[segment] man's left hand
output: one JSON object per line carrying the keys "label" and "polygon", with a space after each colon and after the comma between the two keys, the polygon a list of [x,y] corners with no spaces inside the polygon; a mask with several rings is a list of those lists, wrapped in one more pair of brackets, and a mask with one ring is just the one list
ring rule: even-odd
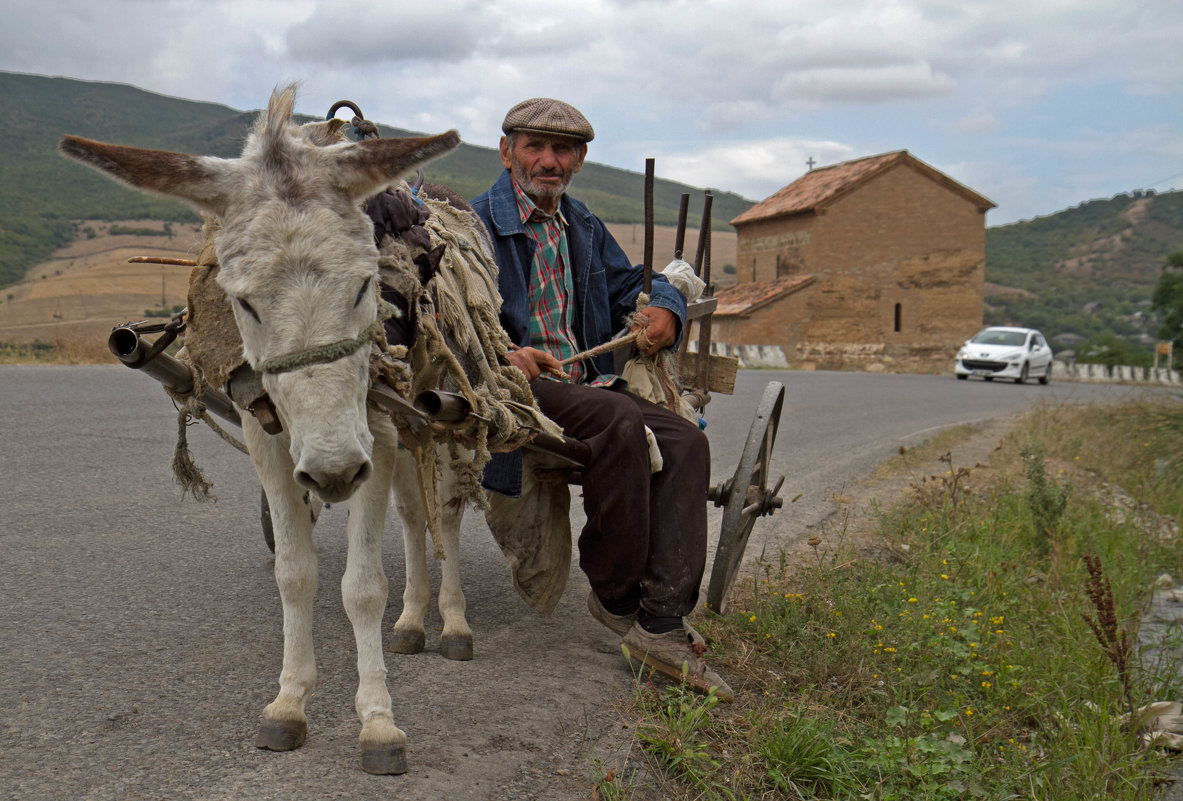
{"label": "man's left hand", "polygon": [[642,331],[636,343],[638,349],[645,355],[654,355],[664,348],[672,345],[676,339],[678,327],[678,317],[671,311],[663,307],[649,306],[637,313],[636,317],[646,317],[649,324],[635,323],[631,331]]}

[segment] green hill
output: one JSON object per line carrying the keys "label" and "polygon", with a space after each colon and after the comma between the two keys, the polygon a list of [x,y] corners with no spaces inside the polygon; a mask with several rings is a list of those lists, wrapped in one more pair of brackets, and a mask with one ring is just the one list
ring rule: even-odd
{"label": "green hill", "polygon": [[[130,219],[197,220],[184,204],[120,187],[91,170],[61,157],[55,150],[59,138],[67,133],[109,142],[230,158],[238,153],[256,113],[159,95],[126,85],[0,72],[0,123],[7,132],[5,148],[0,149],[0,286],[16,283],[33,266],[73,238],[76,219]],[[579,197],[608,222],[642,222],[644,174],[588,163],[578,176]],[[449,186],[463,196],[472,197],[488,188],[502,168],[496,150],[463,144],[455,153],[431,165],[429,180]],[[703,190],[657,179],[654,192],[656,223],[675,225],[680,194],[691,193],[690,225],[697,226],[701,216]],[[718,230],[730,230],[727,221],[748,208],[753,202],[731,193],[714,191],[712,222]],[[412,132],[380,125],[383,137],[408,136]]]}
{"label": "green hill", "polygon": [[1138,192],[1090,202],[1044,217],[986,230],[986,281],[1023,292],[988,291],[985,319],[988,324],[1018,324],[1042,329],[1052,340],[1070,333],[1095,342],[1110,335],[1135,342],[1155,337],[1158,325],[1150,310],[1150,299],[1168,255],[1183,249],[1183,192],[1162,193]]}
{"label": "green hill", "polygon": [[[64,133],[125,144],[221,156],[237,155],[256,113],[163,96],[125,85],[0,72],[0,120],[8,134],[5,148],[0,149],[0,287],[23,279],[26,271],[72,239],[79,219],[117,220],[151,218],[176,221],[197,219],[187,206],[120,187],[92,171],[58,156],[55,145]],[[1094,200],[1052,215],[986,230],[987,324],[1013,323],[1041,328],[1052,340],[1071,333],[1093,341],[1113,336],[1136,342],[1154,337],[1157,327],[1148,303],[1167,255],[1183,249],[1183,192],[1122,194],[1108,200]],[[577,194],[608,222],[635,223],[643,221],[643,154],[638,154],[638,172],[587,163],[578,178]],[[449,186],[469,198],[486,189],[502,169],[495,149],[462,145],[454,154],[431,165],[429,179]],[[702,190],[659,179],[655,184],[655,220],[660,224],[675,224],[680,194],[691,193],[690,222],[696,228],[701,215]],[[748,208],[752,202],[732,193],[714,192],[713,221],[717,230],[731,230],[726,222]],[[380,125],[383,137],[406,136],[411,132]]]}

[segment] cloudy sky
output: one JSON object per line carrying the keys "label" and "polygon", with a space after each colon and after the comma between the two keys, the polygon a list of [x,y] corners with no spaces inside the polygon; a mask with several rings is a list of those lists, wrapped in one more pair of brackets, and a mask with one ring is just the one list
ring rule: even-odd
{"label": "cloudy sky", "polygon": [[428,0],[5,0],[0,42],[0,70],[127,83],[159,93],[246,109],[260,108],[276,84],[301,82],[298,111],[319,116],[341,97],[355,100],[371,120],[428,133],[454,128],[471,144],[495,147],[505,110],[527,96],[558,96],[581,108],[597,130],[588,159],[640,172],[653,156],[658,176],[762,199],[803,174],[811,157],[819,166],[903,148],[998,203],[986,221],[996,226],[1130,190],[1183,188],[1183,3],[1176,0],[680,0]]}

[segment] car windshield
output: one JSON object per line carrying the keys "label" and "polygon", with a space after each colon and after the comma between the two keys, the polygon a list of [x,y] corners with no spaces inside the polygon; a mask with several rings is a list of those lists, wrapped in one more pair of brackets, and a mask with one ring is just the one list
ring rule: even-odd
{"label": "car windshield", "polygon": [[1017,346],[1021,346],[1025,344],[1027,336],[1026,332],[996,330],[992,329],[987,329],[974,336],[971,342],[975,344],[992,345]]}

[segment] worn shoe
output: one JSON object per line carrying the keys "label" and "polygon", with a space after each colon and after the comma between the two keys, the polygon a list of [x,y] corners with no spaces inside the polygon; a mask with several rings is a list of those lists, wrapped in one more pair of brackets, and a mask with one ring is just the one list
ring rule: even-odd
{"label": "worn shoe", "polygon": [[618,615],[611,613],[605,609],[594,591],[589,590],[587,604],[590,614],[596,619],[619,636],[623,637],[633,626],[637,618],[636,612],[626,615]]}
{"label": "worn shoe", "polygon": [[692,646],[701,646],[700,652],[705,651],[706,645],[706,640],[690,623],[684,616],[682,620],[684,631],[690,637]]}
{"label": "worn shoe", "polygon": [[[607,611],[594,592],[589,590],[587,603],[590,614],[619,636],[623,637],[637,619],[637,611],[626,615],[616,615]],[[705,638],[683,617],[683,626],[686,632],[691,638],[693,645],[705,648],[706,644]]]}
{"label": "worn shoe", "polygon": [[683,628],[662,634],[652,634],[646,631],[638,624],[634,624],[622,638],[628,657],[642,662],[646,665],[673,678],[683,680],[699,691],[705,693],[714,688],[716,697],[725,702],[733,701],[734,693],[724,680],[708,666],[702,656],[705,646],[696,643],[693,637]]}

